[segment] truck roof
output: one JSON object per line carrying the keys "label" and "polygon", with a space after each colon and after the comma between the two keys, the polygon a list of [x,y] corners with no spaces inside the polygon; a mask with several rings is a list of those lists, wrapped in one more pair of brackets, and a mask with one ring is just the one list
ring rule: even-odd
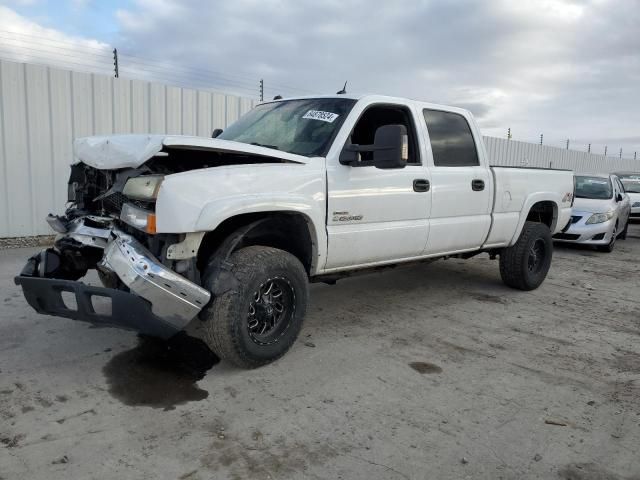
{"label": "truck roof", "polygon": [[422,101],[408,98],[373,94],[348,93],[344,94],[314,95],[289,97],[275,100],[266,100],[260,103],[268,103],[295,100],[311,99],[334,98],[352,99],[357,101],[366,100],[385,103],[412,103],[422,108],[430,108],[438,110],[442,110],[456,112],[471,115],[469,110],[459,107],[448,105],[439,104]]}

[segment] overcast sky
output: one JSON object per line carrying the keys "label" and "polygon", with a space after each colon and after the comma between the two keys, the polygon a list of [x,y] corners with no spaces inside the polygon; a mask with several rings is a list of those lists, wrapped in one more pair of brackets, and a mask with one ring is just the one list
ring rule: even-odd
{"label": "overcast sky", "polygon": [[543,132],[546,144],[561,146],[569,137],[571,148],[585,150],[589,142],[597,154],[608,144],[610,156],[623,148],[625,158],[640,150],[640,0],[440,0],[411,1],[357,0],[59,0],[0,0],[0,57],[45,62],[76,62],[71,67],[110,71],[109,51],[116,46],[121,53],[122,76],[155,78],[171,83],[210,83],[218,89],[256,95],[258,79],[265,78],[266,94],[335,93],[348,78],[348,91],[388,94],[463,106],[475,113],[485,134],[504,137],[510,126],[514,139],[535,142]]}

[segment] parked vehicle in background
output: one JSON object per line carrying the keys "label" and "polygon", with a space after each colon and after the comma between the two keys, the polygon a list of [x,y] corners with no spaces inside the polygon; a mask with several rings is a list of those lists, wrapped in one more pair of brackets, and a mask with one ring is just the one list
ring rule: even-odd
{"label": "parked vehicle in background", "polygon": [[615,174],[608,175],[575,175],[575,199],[570,223],[560,232],[553,236],[554,241],[577,243],[593,245],[599,250],[605,252],[613,251],[617,238],[626,239],[631,205],[629,197],[625,192],[622,183]]}
{"label": "parked vehicle in background", "polygon": [[[534,290],[545,280],[552,258],[552,235],[569,222],[574,188],[572,171],[490,166],[482,137],[470,111],[391,97],[337,95],[325,97],[291,99],[262,103],[215,138],[148,135],[94,137],[77,140],[69,185],[69,208],[63,217],[49,216],[49,223],[59,234],[54,247],[31,258],[17,280],[29,302],[38,312],[137,330],[148,335],[170,337],[200,315],[209,346],[221,357],[241,367],[257,367],[279,358],[292,346],[302,326],[308,294],[308,281],[334,282],[357,271],[448,256],[467,258],[484,252],[499,260],[501,277],[508,286],[523,290]],[[88,286],[78,281],[90,269],[97,269],[106,288]],[[92,305],[92,297],[111,298],[111,315],[97,314]],[[66,307],[60,294],[65,291],[76,295],[77,309]]]}
{"label": "parked vehicle in background", "polygon": [[629,197],[631,204],[631,211],[630,218],[634,220],[640,219],[640,172],[631,173],[630,171],[625,173],[616,173],[624,187],[625,191]]}

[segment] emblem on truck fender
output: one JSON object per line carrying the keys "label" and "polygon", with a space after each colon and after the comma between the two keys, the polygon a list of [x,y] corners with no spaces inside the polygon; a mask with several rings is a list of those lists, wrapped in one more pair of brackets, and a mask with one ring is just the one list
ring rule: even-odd
{"label": "emblem on truck fender", "polygon": [[351,215],[348,211],[346,212],[333,212],[333,222],[338,222],[359,221],[363,219],[363,215]]}

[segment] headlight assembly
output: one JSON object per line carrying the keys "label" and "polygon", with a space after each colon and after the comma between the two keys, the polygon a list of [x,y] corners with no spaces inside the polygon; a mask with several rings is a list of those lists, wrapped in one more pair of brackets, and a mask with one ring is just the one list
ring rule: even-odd
{"label": "headlight assembly", "polygon": [[124,222],[138,229],[146,232],[150,234],[156,234],[156,216],[154,212],[142,209],[128,203],[125,203],[122,208],[120,219]]}
{"label": "headlight assembly", "polygon": [[590,218],[586,221],[586,224],[594,224],[603,223],[613,218],[614,214],[613,210],[608,212],[604,213],[596,213],[592,214]]}
{"label": "headlight assembly", "polygon": [[164,179],[164,175],[144,175],[132,178],[126,181],[123,191],[123,194],[131,198],[139,200],[154,200],[157,198],[160,187]]}

